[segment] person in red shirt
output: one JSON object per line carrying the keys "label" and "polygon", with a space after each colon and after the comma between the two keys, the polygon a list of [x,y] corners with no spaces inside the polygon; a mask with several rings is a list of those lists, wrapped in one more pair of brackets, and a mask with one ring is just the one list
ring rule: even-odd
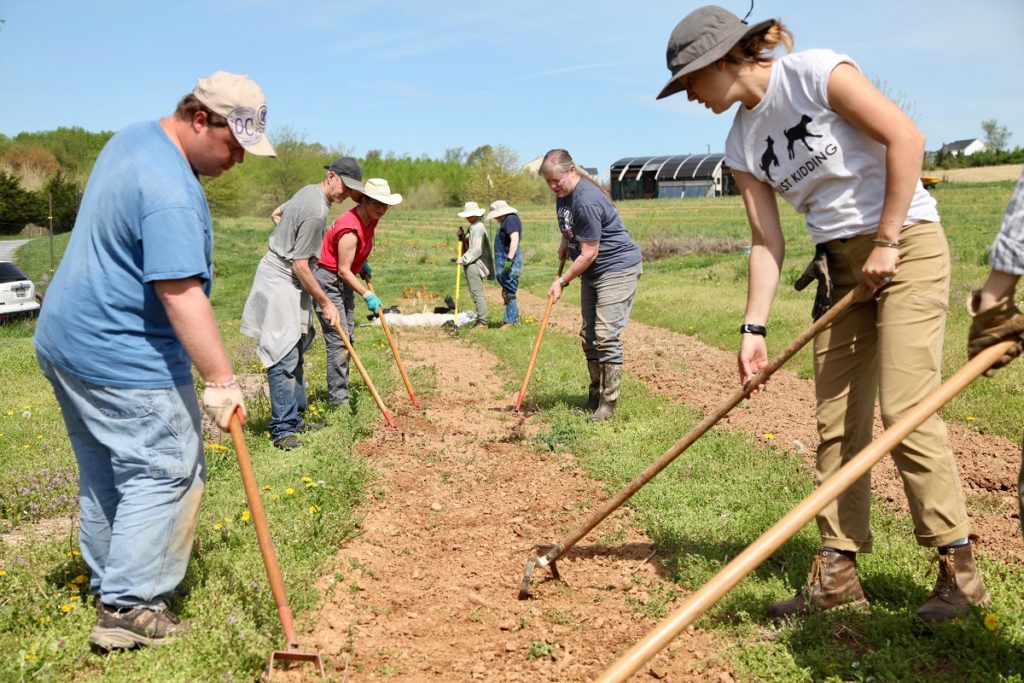
{"label": "person in red shirt", "polygon": [[[400,204],[403,196],[392,192],[386,179],[370,178],[365,182],[362,198],[358,205],[339,216],[325,235],[314,276],[328,298],[340,312],[340,322],[350,340],[354,342],[355,316],[354,294],[358,294],[363,297],[371,313],[379,314],[382,308],[381,300],[360,281],[358,275],[368,284],[372,277],[372,270],[367,260],[373,249],[375,228],[390,206]],[[333,406],[347,405],[349,398],[349,355],[336,329],[326,320],[319,305],[317,309],[326,342],[328,401]]]}

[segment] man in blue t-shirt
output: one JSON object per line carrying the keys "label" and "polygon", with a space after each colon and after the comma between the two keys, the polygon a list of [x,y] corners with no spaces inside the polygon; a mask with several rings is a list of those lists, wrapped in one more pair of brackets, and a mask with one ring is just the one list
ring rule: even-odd
{"label": "man in blue t-shirt", "polygon": [[187,631],[189,626],[168,609],[169,600],[186,572],[206,473],[198,403],[192,380],[192,363],[206,382],[201,402],[209,416],[225,431],[233,415],[245,421],[243,400],[208,299],[212,274],[212,234],[210,212],[198,176],[216,177],[243,160],[245,153],[276,156],[265,132],[266,103],[261,88],[248,77],[217,71],[182,99],[173,114],[157,121],[134,123],[111,138],[94,164],[66,253],[48,291],[33,340],[40,368],[53,386],[79,466],[80,549],[91,570],[90,589],[97,605],[97,620],[89,641],[105,650],[160,644]]}

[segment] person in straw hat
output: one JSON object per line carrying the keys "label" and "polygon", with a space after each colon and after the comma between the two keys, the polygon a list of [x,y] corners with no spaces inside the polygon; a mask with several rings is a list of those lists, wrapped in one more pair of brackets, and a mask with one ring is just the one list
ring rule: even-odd
{"label": "person in straw hat", "polygon": [[248,77],[221,71],[199,80],[193,91],[180,100],[173,115],[128,126],[108,140],[92,169],[66,253],[52,281],[36,327],[34,343],[40,368],[53,387],[79,468],[79,548],[91,574],[88,588],[98,612],[89,640],[104,651],[164,644],[190,628],[168,608],[188,565],[206,476],[200,410],[193,383],[192,364],[205,382],[201,405],[219,428],[227,430],[233,416],[246,419],[243,398],[208,299],[213,277],[213,237],[211,216],[199,176],[218,177],[249,154],[276,156],[265,134],[266,102],[262,89]]}
{"label": "person in straw hat", "polygon": [[[368,284],[372,278],[372,270],[367,259],[373,250],[375,229],[390,207],[401,203],[403,199],[399,193],[392,193],[387,180],[372,177],[366,181],[359,204],[338,217],[326,234],[322,242],[319,260],[315,269],[315,278],[331,303],[340,312],[340,322],[351,342],[355,343],[355,294],[362,297],[371,313],[378,314],[382,311],[381,299],[361,282],[357,274]],[[346,405],[349,400],[349,355],[340,336],[323,307],[317,307],[326,343],[328,400],[334,406]]]}
{"label": "person in straw hat", "polygon": [[496,279],[502,290],[502,297],[505,306],[501,328],[512,327],[519,319],[518,305],[516,296],[523,265],[521,250],[522,223],[515,208],[509,206],[505,200],[492,201],[486,220],[496,219],[499,223],[499,229],[497,233],[494,248],[494,264],[496,268]]}
{"label": "person in straw hat", "polygon": [[[491,276],[493,265],[487,232],[481,219],[486,211],[475,202],[466,202],[463,210],[458,213],[458,217],[465,219],[469,225],[468,246],[460,258],[451,258],[451,262],[463,265],[466,280],[477,314],[475,326],[488,326],[488,308],[484,293],[484,280]],[[464,233],[460,227],[460,240]]]}
{"label": "person in straw hat", "polygon": [[316,333],[311,318],[314,303],[329,321],[339,320],[339,312],[314,277],[315,264],[320,252],[330,206],[349,198],[358,199],[362,189],[362,170],[356,159],[343,157],[324,167],[325,174],[320,182],[304,186],[270,216],[276,225],[269,239],[268,249],[258,266],[242,315],[241,332],[258,340],[257,355],[267,372],[271,409],[268,429],[275,447],[288,451],[301,445],[297,435],[321,428],[320,424],[306,422],[302,416],[308,405],[303,369],[304,354]]}
{"label": "person in straw hat", "polygon": [[[819,317],[831,304],[861,282],[878,291],[869,301],[856,303],[814,340],[818,430],[817,475],[823,481],[871,442],[876,395],[887,428],[940,385],[943,340],[950,280],[950,253],[934,201],[919,181],[925,138],[910,118],[873,86],[850,57],[822,48],[772,57],[778,44],[792,51],[792,33],[774,18],[749,26],[721,7],[704,6],[687,15],[670,34],[666,57],[671,76],[657,98],[681,92],[718,115],[739,104],[726,144],[726,158],[743,198],[754,242],[749,257],[749,288],[738,357],[741,382],[747,382],[767,364],[766,325],[782,267],[785,246],[775,194],[780,194],[804,215],[817,255],[797,287],[819,280],[812,316]],[[950,619],[990,601],[975,564],[963,491],[944,425],[934,414],[891,452],[904,483],[918,544],[938,549],[938,576],[934,591],[916,613],[927,626]],[[821,541],[806,585],[790,598],[769,607],[771,617],[784,617],[866,601],[856,571],[856,554],[872,551],[870,476],[865,476],[816,516]]]}

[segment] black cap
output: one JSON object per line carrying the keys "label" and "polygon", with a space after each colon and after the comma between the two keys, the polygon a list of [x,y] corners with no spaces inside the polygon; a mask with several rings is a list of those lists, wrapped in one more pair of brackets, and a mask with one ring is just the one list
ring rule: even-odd
{"label": "black cap", "polygon": [[337,159],[325,168],[341,178],[343,182],[347,187],[361,192],[364,188],[362,182],[363,173],[360,165],[353,157],[342,157]]}

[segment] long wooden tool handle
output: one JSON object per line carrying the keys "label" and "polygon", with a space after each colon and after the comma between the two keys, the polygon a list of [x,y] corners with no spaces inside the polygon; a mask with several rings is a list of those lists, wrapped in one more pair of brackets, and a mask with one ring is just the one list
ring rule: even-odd
{"label": "long wooden tool handle", "polygon": [[576,530],[563,539],[541,558],[542,567],[558,559],[589,532],[653,478],[737,405],[761,385],[805,345],[855,303],[865,301],[873,295],[873,290],[863,284],[850,291],[779,354],[769,361],[765,367],[673,445],[662,455],[642,472],[628,485],[613,497],[608,500]]}
{"label": "long wooden tool handle", "polygon": [[[520,412],[523,403],[536,361],[552,308],[555,302],[554,295],[549,295],[536,340],[535,340],[528,365],[515,406],[515,411]],[[561,277],[565,263],[565,258],[563,257],[560,262],[557,277]]]}
{"label": "long wooden tool handle", "polygon": [[378,392],[360,360],[353,347],[350,340],[338,321],[335,321],[333,325],[341,338],[349,354],[350,358],[355,364],[359,372],[387,423],[391,427],[395,426],[391,415],[385,406]]}
{"label": "long wooden tool handle", "polygon": [[[419,410],[419,405],[410,380],[401,358],[397,344],[392,334],[385,315],[382,311],[379,316],[381,324],[397,365],[413,406]],[[371,283],[366,281],[367,288],[372,292],[375,291]]]}
{"label": "long wooden tool handle", "polygon": [[457,329],[458,326],[458,310],[460,293],[461,273],[461,264],[457,262],[461,257],[463,252],[462,241],[461,238],[458,242],[456,268],[456,279],[455,296],[454,300],[455,304],[453,314],[453,323]]}
{"label": "long wooden tool handle", "polygon": [[236,414],[231,417],[229,428],[238,462],[244,489],[254,525],[260,550],[279,616],[287,642],[290,647],[297,646],[292,613],[290,609],[280,568],[269,529],[259,490],[242,430],[242,426]]}
{"label": "long wooden tool handle", "polygon": [[937,389],[912,408],[872,443],[850,460],[793,509],[742,552],[604,672],[597,680],[601,682],[624,681],[631,676],[726,593],[794,535],[819,512],[865,474],[887,453],[987,369],[1017,342],[1009,341],[993,345],[980,353]]}

